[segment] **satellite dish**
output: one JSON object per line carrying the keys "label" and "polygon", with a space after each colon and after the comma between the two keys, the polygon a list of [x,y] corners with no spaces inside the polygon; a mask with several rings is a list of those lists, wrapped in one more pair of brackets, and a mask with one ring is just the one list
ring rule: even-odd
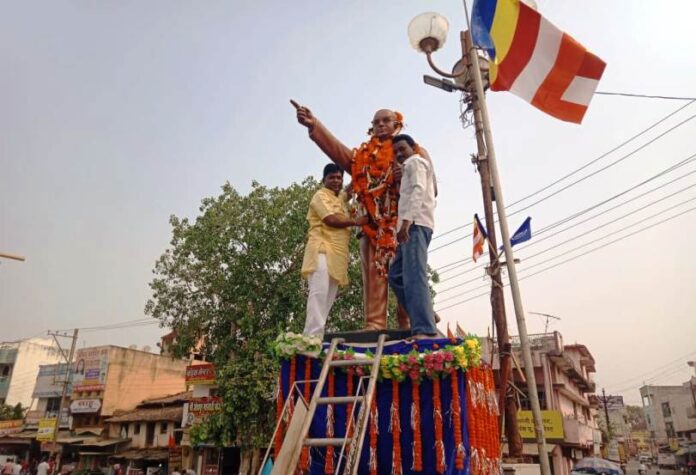
{"label": "satellite dish", "polygon": [[142,351],[147,352],[151,352],[151,346],[147,345],[146,345],[142,347]]}
{"label": "satellite dish", "polygon": [[139,349],[137,348],[139,347],[135,344],[132,344],[128,346],[128,349],[135,350]]}

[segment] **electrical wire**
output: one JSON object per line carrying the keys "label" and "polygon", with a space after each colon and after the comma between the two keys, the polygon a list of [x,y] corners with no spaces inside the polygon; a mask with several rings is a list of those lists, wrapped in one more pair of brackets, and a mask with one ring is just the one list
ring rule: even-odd
{"label": "electrical wire", "polygon": [[[659,135],[618,159],[589,174],[582,177],[527,205],[506,215],[509,217],[514,216],[535,206],[590,178],[616,165],[633,156],[637,153],[679,127],[696,118],[696,113]],[[452,241],[428,251],[430,253],[439,250],[464,239],[469,236],[466,236]]]}
{"label": "electrical wire", "polygon": [[594,95],[595,94],[599,95],[612,96],[617,96],[639,98],[657,99],[670,100],[696,101],[696,98],[692,97],[667,96],[661,95],[651,95],[639,94],[625,93],[613,92],[599,91],[595,91]]}
{"label": "electrical wire", "polygon": [[[670,217],[657,222],[633,232],[611,241],[572,257],[547,267],[531,274],[525,274],[519,278],[520,281],[543,273],[587,255],[602,249],[640,233],[646,231],[666,222],[670,221],[695,210],[696,210],[695,206]],[[466,299],[444,307],[438,307],[435,311],[442,311],[462,304],[489,294],[488,291],[471,297]],[[545,263],[555,259],[561,256],[555,256],[543,262]],[[506,286],[509,284],[503,284]]]}
{"label": "electrical wire", "polygon": [[[551,183],[521,198],[506,206],[506,209],[524,201],[545,191],[557,184],[585,169],[635,140],[648,132],[689,106],[696,101],[695,98],[688,103],[676,109],[652,124],[608,151],[595,158],[578,168],[557,179]],[[432,239],[434,240],[466,227],[468,225],[462,225],[439,234]],[[464,237],[469,237],[470,235]]]}
{"label": "electrical wire", "polygon": [[[565,217],[535,232],[535,236],[545,233],[554,228],[579,217],[597,208],[631,192],[659,178],[688,164],[696,162],[696,154],[693,154],[688,157],[679,161],[644,180],[612,196],[592,205],[589,207]],[[623,202],[623,203],[607,210],[607,212],[617,208],[665,187],[693,174],[696,173],[696,170],[683,174],[676,178]],[[441,274],[445,274],[473,260],[474,259],[468,258],[446,264],[440,268],[450,265],[450,267],[441,271],[437,270]],[[474,269],[440,280],[440,283],[465,274]],[[554,236],[563,231],[560,231],[551,235]],[[533,243],[520,249],[528,248]],[[594,216],[599,216],[604,213],[600,213]],[[582,222],[588,222],[589,218]]]}

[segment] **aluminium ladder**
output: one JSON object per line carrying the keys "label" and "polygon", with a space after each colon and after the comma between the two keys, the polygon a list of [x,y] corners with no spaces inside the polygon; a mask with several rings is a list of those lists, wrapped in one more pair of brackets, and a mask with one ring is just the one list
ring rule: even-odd
{"label": "aluminium ladder", "polygon": [[[373,357],[347,360],[333,360],[338,344],[343,343],[343,339],[333,338],[327,353],[309,405],[297,404],[296,408],[301,409],[293,412],[281,450],[281,454],[273,467],[272,475],[284,475],[296,473],[303,449],[315,447],[349,447],[343,475],[357,475],[362,447],[370,415],[370,410],[374,396],[386,335],[380,334]],[[356,425],[352,433],[348,429],[344,438],[309,438],[309,431],[318,406],[330,404],[361,404]],[[370,365],[367,389],[360,395],[362,384],[358,384],[354,395],[327,397],[321,397],[330,369],[338,367],[350,367]],[[340,456],[335,470],[338,475],[341,461]],[[346,414],[348,420],[352,422],[352,414]],[[292,436],[290,432],[296,432],[298,437]]]}

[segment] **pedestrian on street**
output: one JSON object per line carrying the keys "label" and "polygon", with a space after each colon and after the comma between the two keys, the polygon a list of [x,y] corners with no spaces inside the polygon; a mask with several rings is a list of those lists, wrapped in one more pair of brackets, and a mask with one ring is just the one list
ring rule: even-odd
{"label": "pedestrian on street", "polygon": [[41,463],[38,464],[37,469],[37,475],[48,475],[50,467],[49,464],[46,459],[43,459]]}

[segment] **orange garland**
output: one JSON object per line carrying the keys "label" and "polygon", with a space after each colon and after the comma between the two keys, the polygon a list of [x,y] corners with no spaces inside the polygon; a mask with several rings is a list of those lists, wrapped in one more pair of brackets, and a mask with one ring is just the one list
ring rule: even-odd
{"label": "orange garland", "polygon": [[498,473],[500,465],[500,443],[498,427],[498,412],[493,375],[491,367],[469,369],[468,374],[468,390],[467,394],[471,457],[471,469],[472,475],[486,475],[493,472]]}
{"label": "orange garland", "polygon": [[391,139],[381,141],[374,135],[369,141],[362,144],[355,150],[351,166],[351,174],[353,189],[357,199],[364,209],[365,213],[370,217],[371,223],[363,226],[362,230],[376,249],[374,261],[380,275],[386,276],[389,262],[394,257],[397,245],[396,236],[398,193],[397,184],[393,177],[394,155]]}
{"label": "orange garland", "polygon": [[284,405],[282,383],[282,374],[278,380],[278,394],[276,402],[276,421],[279,422],[275,436],[274,447],[274,456],[277,460],[282,444],[283,438],[283,434],[281,418],[283,410]]}
{"label": "orange garland", "polygon": [[378,425],[377,398],[377,393],[375,392],[371,405],[370,410],[369,443],[370,449],[368,465],[370,475],[377,475],[377,447]]}
{"label": "orange garland", "polygon": [[[330,445],[326,449],[325,467],[324,469],[325,473],[329,475],[334,474],[334,457],[335,447]],[[327,405],[327,419],[326,438],[334,438],[334,413],[333,415],[334,408],[333,404]],[[335,394],[335,382],[334,371],[330,368],[328,376],[328,384],[327,393],[328,397],[333,397]]]}
{"label": "orange garland", "polygon": [[420,422],[420,390],[418,381],[412,378],[412,393],[411,424],[413,432],[413,470],[419,472],[423,470],[422,449],[421,420]]}
{"label": "orange garland", "polygon": [[437,473],[444,473],[446,469],[445,460],[443,434],[443,424],[442,411],[441,396],[440,379],[436,376],[433,380],[433,395],[434,417],[436,468]]}
{"label": "orange garland", "polygon": [[[311,385],[310,381],[311,377],[311,360],[309,357],[305,357],[305,366],[304,379],[305,379],[303,396],[308,403],[311,396]],[[309,447],[305,446],[302,450],[301,455],[300,462],[299,466],[301,471],[308,471],[310,462],[309,459]]]}
{"label": "orange garland", "polygon": [[[352,437],[353,429],[352,419],[353,403],[348,403],[346,411],[346,431],[347,437]],[[353,377],[354,372],[354,368],[348,368],[347,373],[347,395],[354,396]]]}
{"label": "orange garland", "polygon": [[391,420],[390,424],[392,435],[392,475],[402,475],[402,468],[401,445],[400,437],[401,433],[400,420],[399,387],[399,381],[396,379],[392,379],[392,403],[390,416]]}
{"label": "orange garland", "polygon": [[452,411],[451,411],[454,433],[455,450],[456,454],[455,461],[455,467],[459,470],[464,469],[464,463],[465,453],[462,436],[461,411],[457,372],[453,371],[450,378],[451,382],[452,402]]}

